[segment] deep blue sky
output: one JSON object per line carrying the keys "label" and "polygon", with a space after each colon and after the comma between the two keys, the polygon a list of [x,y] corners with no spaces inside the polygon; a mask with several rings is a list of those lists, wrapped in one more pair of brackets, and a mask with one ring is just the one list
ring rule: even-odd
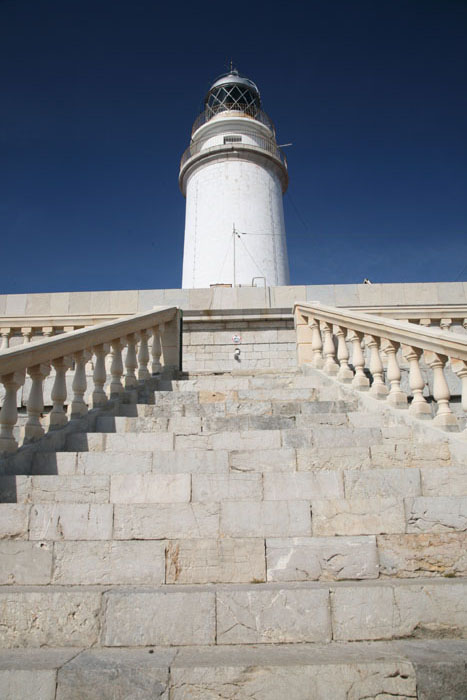
{"label": "deep blue sky", "polygon": [[0,293],[47,291],[180,287],[185,203],[177,184],[179,158],[188,144],[191,125],[202,106],[202,99],[214,78],[225,70],[231,57],[238,69],[259,84],[265,109],[275,121],[280,143],[294,142],[287,151],[291,184],[284,200],[292,283],[315,284],[360,282],[367,276],[375,282],[467,280],[467,2],[459,0],[309,0],[305,2],[161,2],[147,0],[0,0],[0,226],[1,250]]}

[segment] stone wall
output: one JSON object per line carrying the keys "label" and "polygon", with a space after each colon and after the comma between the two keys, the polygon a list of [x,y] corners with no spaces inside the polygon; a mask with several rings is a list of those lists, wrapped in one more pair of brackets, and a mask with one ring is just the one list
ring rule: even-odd
{"label": "stone wall", "polygon": [[322,285],[294,286],[265,288],[251,287],[196,289],[165,289],[114,291],[99,291],[0,295],[0,317],[93,315],[97,317],[108,314],[124,315],[148,310],[156,306],[176,305],[188,310],[240,308],[245,309],[277,308],[292,307],[295,301],[319,301],[326,304],[351,308],[434,305],[439,306],[454,304],[467,305],[467,282],[441,282],[437,283],[426,283]]}
{"label": "stone wall", "polygon": [[[262,318],[245,316],[236,320],[228,320],[228,316],[220,320],[193,321],[188,318],[184,318],[183,347],[183,366],[185,371],[217,371],[272,368],[282,369],[296,366],[296,341],[293,317],[268,318],[265,314]],[[238,359],[234,354],[237,347],[240,351]]]}

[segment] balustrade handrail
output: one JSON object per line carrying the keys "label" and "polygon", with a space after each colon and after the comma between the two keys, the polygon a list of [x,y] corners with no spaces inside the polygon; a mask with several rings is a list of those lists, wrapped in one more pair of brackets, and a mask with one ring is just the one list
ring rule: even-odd
{"label": "balustrade handrail", "polygon": [[[423,354],[426,363],[433,373],[433,398],[436,404],[436,414],[432,422],[444,430],[455,431],[459,429],[457,418],[450,405],[451,394],[445,374],[446,363],[450,360],[452,369],[462,382],[462,410],[467,413],[467,337],[457,333],[418,326],[407,321],[397,321],[370,314],[336,308],[318,303],[298,302],[294,307],[299,364],[309,364],[342,382],[350,384],[358,391],[368,391],[375,399],[384,400],[397,409],[407,408],[418,419],[431,419],[433,407],[425,398],[426,379],[421,371],[420,360]],[[399,349],[409,365],[409,385],[412,399],[409,407],[410,394],[401,387],[402,375],[398,357]],[[383,364],[382,353],[387,357],[387,367]],[[352,348],[352,359],[350,363],[349,342]],[[366,356],[363,347],[367,350]]]}
{"label": "balustrade handrail", "polygon": [[27,369],[32,366],[49,362],[57,358],[69,355],[102,344],[108,343],[118,338],[165,323],[175,318],[178,311],[176,307],[168,307],[101,323],[34,342],[16,346],[0,351],[0,376]]}
{"label": "balustrade handrail", "polygon": [[[105,407],[110,399],[117,399],[128,389],[132,389],[163,369],[181,369],[181,312],[175,307],[165,307],[75,330],[44,340],[6,349],[0,352],[0,382],[5,388],[4,400],[0,411],[0,453],[11,453],[17,451],[18,443],[15,428],[18,420],[17,403],[17,393],[25,380],[26,370],[31,380],[31,384],[27,401],[27,420],[24,427],[24,442],[32,442],[45,436],[43,421],[44,401],[43,395],[45,381],[53,366],[54,374],[51,396],[53,406],[47,417],[49,431],[66,426],[70,420],[80,419],[88,414],[88,403],[94,408]],[[91,397],[86,397],[88,382],[87,363],[94,355],[93,369],[91,382],[93,389]],[[71,398],[67,403],[68,392],[66,374],[71,367],[73,374]],[[106,367],[106,358],[111,347],[111,368]],[[123,361],[122,350],[126,345],[127,351]]]}
{"label": "balustrade handrail", "polygon": [[348,329],[368,335],[375,335],[405,345],[414,345],[418,348],[445,355],[461,360],[467,361],[467,334],[464,339],[463,335],[422,326],[404,321],[391,320],[377,315],[354,311],[350,311],[318,303],[299,302],[294,305],[294,311],[298,310],[304,317],[308,315],[318,320],[327,322],[337,326],[344,326]]}
{"label": "balustrade handrail", "polygon": [[257,143],[250,144],[245,142],[216,144],[205,149],[202,148],[203,142],[190,144],[181,157],[180,166],[181,171],[188,161],[196,156],[209,155],[215,152],[244,151],[252,150],[260,153],[264,151],[268,153],[280,161],[287,171],[287,160],[285,155],[278,146],[266,139],[257,139],[261,140],[261,144]]}

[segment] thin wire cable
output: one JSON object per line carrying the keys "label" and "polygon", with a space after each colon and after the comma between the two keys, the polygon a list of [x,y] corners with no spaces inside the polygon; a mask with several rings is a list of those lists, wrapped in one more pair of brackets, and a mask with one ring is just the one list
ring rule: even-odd
{"label": "thin wire cable", "polygon": [[219,273],[219,278],[221,278],[225,263],[226,263],[227,257],[230,251],[230,246],[231,242],[229,237],[226,253],[223,260]]}

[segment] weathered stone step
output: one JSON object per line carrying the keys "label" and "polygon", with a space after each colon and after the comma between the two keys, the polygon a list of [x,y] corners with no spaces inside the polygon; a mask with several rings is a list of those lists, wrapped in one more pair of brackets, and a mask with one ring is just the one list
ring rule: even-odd
{"label": "weathered stone step", "polygon": [[157,540],[23,540],[13,539],[0,541],[0,584],[35,585],[51,584],[82,585],[138,585],[283,582],[360,580],[382,578],[406,578],[467,576],[467,533],[451,532],[440,534],[409,534],[369,536],[297,537],[269,537],[192,539],[189,533],[185,539]]}
{"label": "weathered stone step", "polygon": [[[45,503],[27,504],[3,503],[0,509],[0,538],[43,540],[107,540],[242,537],[290,537],[398,534],[436,534],[467,531],[467,496],[435,497],[380,497],[353,499],[337,498],[333,499],[239,500],[146,503],[130,502],[141,497],[141,488],[134,497],[130,486],[126,496],[120,480],[117,490],[121,499],[127,498],[127,503]],[[174,486],[172,490],[180,498],[185,496],[188,478],[175,480],[172,476]],[[216,488],[218,497],[224,485],[218,484]],[[171,490],[167,486],[165,496]]]}
{"label": "weathered stone step", "polygon": [[461,640],[433,640],[413,641],[401,640],[394,642],[365,642],[268,646],[242,645],[196,648],[190,647],[154,648],[149,655],[147,649],[83,649],[76,647],[65,649],[25,649],[3,650],[0,654],[0,695],[9,700],[24,700],[32,697],[36,700],[113,700],[117,698],[137,700],[178,700],[214,700],[219,697],[235,699],[253,698],[257,700],[303,700],[308,697],[317,700],[359,700],[370,697],[430,700],[464,700],[467,695],[467,675],[465,667],[467,643]]}
{"label": "weathered stone step", "polygon": [[65,586],[10,586],[0,588],[0,647],[76,646],[136,647],[153,646],[253,644],[260,645],[315,642],[322,643],[406,638],[467,637],[467,581],[463,579],[420,579],[415,582],[408,580],[322,583],[188,586],[171,586],[144,588]]}

